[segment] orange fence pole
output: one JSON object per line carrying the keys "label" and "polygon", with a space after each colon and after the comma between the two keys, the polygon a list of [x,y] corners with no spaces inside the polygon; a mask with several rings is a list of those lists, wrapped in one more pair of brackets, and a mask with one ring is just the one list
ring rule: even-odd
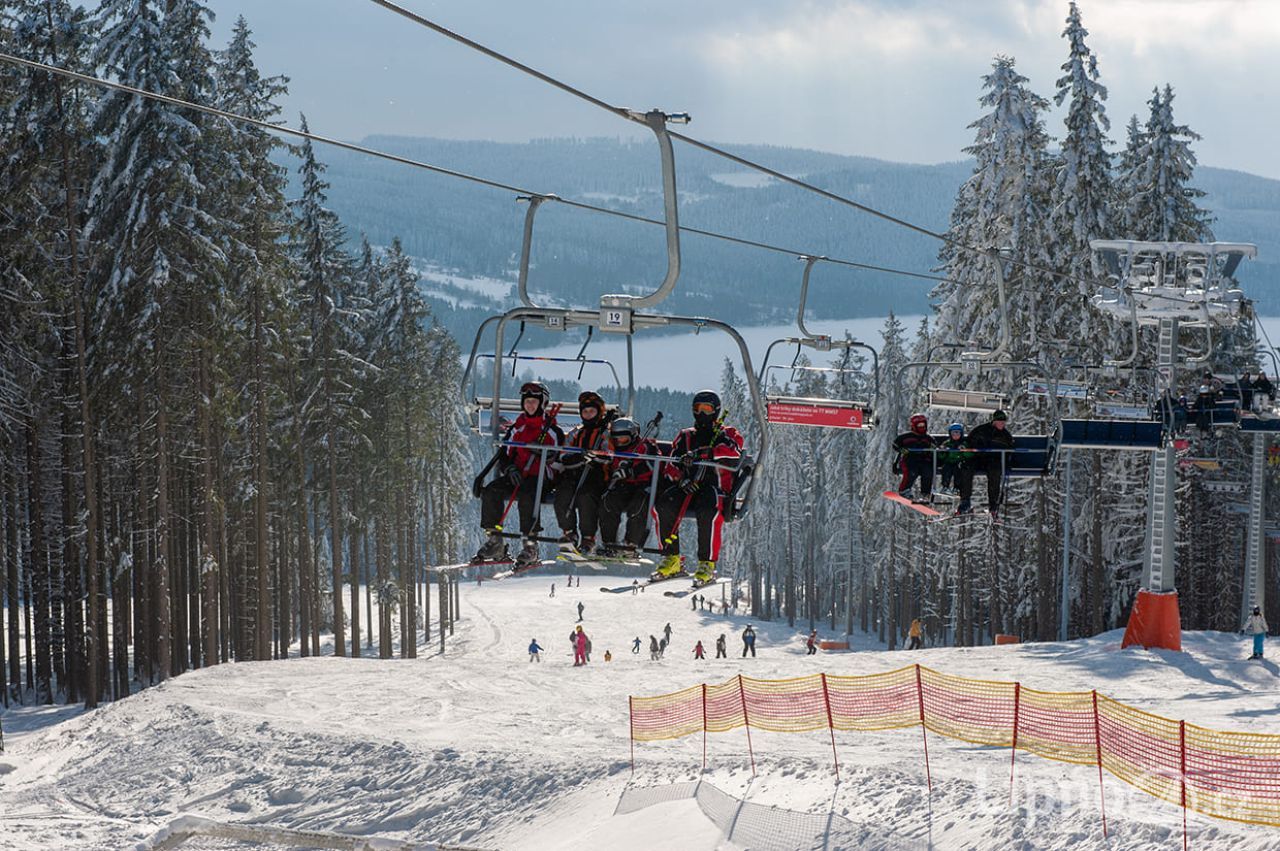
{"label": "orange fence pole", "polygon": [[750,757],[753,776],[756,777],[756,771],[750,733],[750,722],[745,699],[745,693],[742,676],[740,673],[738,677],[741,703]]}
{"label": "orange fence pole", "polygon": [[1179,720],[1180,767],[1181,801],[1183,820],[1184,851],[1187,851],[1189,843],[1187,829],[1187,797],[1186,774],[1186,747],[1185,720]]}
{"label": "orange fence pole", "polygon": [[703,738],[703,757],[702,768],[704,772],[706,771],[707,751],[707,687],[704,682],[701,689],[702,691],[702,716]]}
{"label": "orange fence pole", "polygon": [[1013,803],[1014,787],[1014,776],[1018,735],[1020,700],[1020,682],[1015,682],[1014,687],[1014,698],[1013,721],[1011,752],[1010,783],[1010,805],[1012,808]]}
{"label": "orange fence pole", "polygon": [[927,784],[930,792],[932,788],[927,745],[927,733],[925,723],[925,715],[923,699],[921,672],[919,663],[915,664],[917,692],[919,711],[919,722],[921,727],[926,769]]}
{"label": "orange fence pole", "polygon": [[834,728],[826,675],[823,671],[820,675],[829,730],[831,737],[836,778],[839,782],[839,765],[834,736]]}
{"label": "orange fence pole", "polygon": [[1105,789],[1103,779],[1102,755],[1100,743],[1100,733],[1098,709],[1098,698],[1096,690],[1092,690],[1092,702],[1096,758],[1099,779],[1100,793],[1100,803],[1104,838],[1108,836],[1105,808]]}

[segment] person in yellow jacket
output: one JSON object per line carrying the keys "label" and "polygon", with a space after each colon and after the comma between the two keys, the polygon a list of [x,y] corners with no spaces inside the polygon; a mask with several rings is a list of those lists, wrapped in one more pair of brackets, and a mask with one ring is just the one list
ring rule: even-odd
{"label": "person in yellow jacket", "polygon": [[909,634],[910,642],[908,648],[910,650],[918,649],[922,647],[922,630],[920,620],[917,618],[911,622],[909,629]]}

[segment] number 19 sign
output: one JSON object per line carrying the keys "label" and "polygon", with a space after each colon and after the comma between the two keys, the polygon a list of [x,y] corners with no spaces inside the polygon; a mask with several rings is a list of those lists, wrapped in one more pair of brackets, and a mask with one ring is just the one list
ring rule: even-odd
{"label": "number 19 sign", "polygon": [[799,404],[791,402],[770,402],[767,406],[767,418],[770,423],[853,429],[862,429],[867,427],[864,408],[814,404]]}

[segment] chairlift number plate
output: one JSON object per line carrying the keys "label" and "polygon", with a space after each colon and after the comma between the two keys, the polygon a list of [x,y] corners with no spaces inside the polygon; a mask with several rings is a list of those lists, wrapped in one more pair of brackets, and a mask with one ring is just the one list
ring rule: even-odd
{"label": "chairlift number plate", "polygon": [[605,307],[600,309],[600,330],[606,332],[631,333],[632,329],[632,312],[629,308]]}
{"label": "chairlift number plate", "polygon": [[767,418],[770,423],[853,429],[862,429],[868,427],[865,417],[865,411],[861,408],[852,408],[818,404],[814,405],[783,402],[770,402],[767,406]]}

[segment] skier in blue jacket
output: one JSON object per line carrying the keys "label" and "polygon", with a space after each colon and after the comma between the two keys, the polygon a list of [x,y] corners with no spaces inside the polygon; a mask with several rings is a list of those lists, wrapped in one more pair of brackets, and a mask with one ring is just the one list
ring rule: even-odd
{"label": "skier in blue jacket", "polygon": [[530,657],[529,661],[532,662],[536,660],[540,663],[540,652],[544,649],[537,643],[536,639],[532,639],[528,649]]}

